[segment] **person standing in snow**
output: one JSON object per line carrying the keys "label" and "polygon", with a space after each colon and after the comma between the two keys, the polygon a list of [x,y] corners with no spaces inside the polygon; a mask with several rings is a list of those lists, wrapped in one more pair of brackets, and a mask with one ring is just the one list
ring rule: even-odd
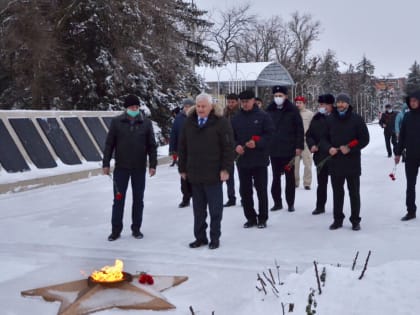
{"label": "person standing in snow", "polygon": [[[259,228],[265,228],[268,217],[268,195],[267,191],[268,179],[269,151],[271,138],[274,128],[271,118],[262,110],[258,106],[255,102],[255,96],[252,90],[247,90],[240,93],[239,97],[241,101],[241,110],[232,120],[232,125],[234,133],[235,146],[235,150],[238,155],[237,163],[240,182],[240,192],[244,213],[247,220],[243,226],[245,228],[249,228],[255,226]],[[253,186],[256,190],[258,199],[258,216],[255,210],[253,196]]]}
{"label": "person standing in snow", "polygon": [[[194,223],[194,232],[195,240],[189,244],[189,248],[197,248],[208,244],[210,249],[216,249],[220,246],[221,224],[223,209],[223,194],[222,183],[229,179],[229,172],[233,167],[234,154],[233,141],[233,135],[231,125],[227,119],[223,117],[222,109],[217,104],[213,104],[212,96],[203,92],[196,97],[196,105],[190,110],[179,140],[178,152],[179,156],[178,166],[181,177],[188,179],[192,186],[192,192]],[[206,219],[208,205],[210,216],[210,244],[209,244],[206,231],[207,227]]]}
{"label": "person standing in snow", "polygon": [[[239,100],[238,95],[232,93],[226,96],[227,104],[224,111],[224,117],[228,119],[231,123],[233,117],[239,112]],[[236,205],[235,186],[234,175],[235,167],[233,164],[233,167],[229,172],[230,175],[229,178],[226,182],[228,198],[227,202],[224,205],[224,207],[230,207]]]}
{"label": "person standing in snow", "polygon": [[266,111],[272,119],[275,129],[270,146],[270,157],[272,169],[272,181],[271,192],[274,204],[270,211],[276,211],[283,208],[281,194],[281,175],[285,173],[286,181],[286,186],[285,193],[289,212],[295,211],[294,203],[295,201],[295,188],[294,161],[296,156],[300,156],[304,146],[304,131],[302,119],[296,106],[287,99],[288,88],[284,86],[274,86],[272,90],[274,98],[272,103],[268,106]]}
{"label": "person standing in snow", "polygon": [[[183,127],[186,120],[188,111],[194,104],[194,100],[190,98],[185,98],[182,103],[183,107],[181,111],[176,116],[172,127],[170,135],[169,152],[174,156],[178,157],[178,150],[179,138]],[[181,177],[181,190],[183,197],[181,203],[177,206],[180,208],[188,207],[190,204],[190,200],[192,195],[192,191],[191,184],[186,180]],[[177,158],[173,159],[177,161]]]}
{"label": "person standing in snow", "polygon": [[[403,119],[405,115],[409,110],[408,105],[407,105],[409,102],[409,97],[406,97],[405,102],[402,107],[401,111],[397,114],[395,121],[395,132],[397,140],[397,143],[399,140],[399,136],[402,123]],[[401,156],[402,156],[401,160],[404,164],[405,160],[405,150],[404,149]]]}
{"label": "person standing in snow", "polygon": [[409,96],[408,106],[411,110],[405,114],[401,127],[397,147],[395,154],[395,163],[399,164],[404,148],[406,151],[405,169],[407,185],[406,192],[406,198],[407,214],[401,218],[402,222],[416,218],[416,185],[419,167],[420,167],[420,91],[419,89]]}
{"label": "person standing in snow", "polygon": [[[335,100],[334,96],[330,94],[326,94],[318,96],[318,101],[319,105],[318,109],[318,113],[314,116],[306,133],[306,143],[310,151],[313,155],[314,164],[317,165],[329,155],[328,151],[320,147],[320,142],[326,131],[326,118],[332,113]],[[317,215],[325,212],[325,206],[327,199],[327,190],[329,171],[328,160],[317,173],[317,194],[316,207],[311,214]]]}
{"label": "person standing in snow", "polygon": [[361,116],[353,112],[349,94],[341,93],[336,96],[336,107],[332,114],[326,119],[327,129],[321,141],[321,149],[328,152],[331,157],[329,161],[329,169],[333,190],[333,208],[334,222],[329,226],[330,230],[335,230],[342,227],[345,216],[343,212],[344,198],[344,183],[347,182],[347,186],[349,191],[351,210],[350,222],[352,223],[352,229],[356,231],[360,230],[360,209],[361,205],[360,200],[361,153],[361,150],[369,144],[369,133],[366,125]]}
{"label": "person standing in snow", "polygon": [[[301,160],[303,161],[304,167],[303,185],[306,190],[310,190],[312,179],[312,168],[311,153],[308,147],[305,142],[304,149],[301,155],[296,157],[294,167],[295,165],[295,184],[296,188],[299,187],[300,181],[300,168]],[[305,134],[308,129],[311,121],[313,117],[313,112],[306,108],[306,98],[302,96],[297,96],[295,99],[296,106],[299,110],[303,123]]]}
{"label": "person standing in snow", "polygon": [[113,119],[106,140],[103,159],[103,172],[106,176],[110,174],[110,160],[115,152],[115,168],[113,173],[114,189],[114,197],[112,209],[112,231],[108,238],[109,241],[114,241],[119,238],[123,227],[123,216],[126,193],[129,180],[131,180],[132,194],[133,201],[132,206],[132,222],[131,229],[133,237],[139,239],[143,238],[143,234],[140,230],[142,223],[143,211],[144,205],[143,201],[145,186],[145,176],[147,164],[147,156],[149,161],[149,175],[154,176],[156,172],[157,160],[157,147],[152,122],[140,112],[140,105],[139,98],[135,95],[129,95],[125,98],[124,105],[126,111]]}
{"label": "person standing in snow", "polygon": [[[388,155],[388,157],[392,157],[392,153],[395,148],[397,141],[397,139],[395,131],[395,122],[398,112],[393,111],[392,106],[388,103],[385,107],[385,111],[384,114],[383,112],[379,121],[379,125],[384,129],[384,135],[386,147]],[[392,144],[392,150],[391,147],[391,142]]]}

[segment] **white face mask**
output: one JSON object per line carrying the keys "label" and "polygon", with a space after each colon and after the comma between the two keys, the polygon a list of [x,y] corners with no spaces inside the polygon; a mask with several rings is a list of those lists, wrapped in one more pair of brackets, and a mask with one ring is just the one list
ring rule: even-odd
{"label": "white face mask", "polygon": [[387,109],[388,114],[389,113],[392,113],[392,109]]}
{"label": "white face mask", "polygon": [[280,107],[281,109],[284,102],[285,98],[284,100],[284,97],[274,97],[274,101],[278,106],[282,106]]}

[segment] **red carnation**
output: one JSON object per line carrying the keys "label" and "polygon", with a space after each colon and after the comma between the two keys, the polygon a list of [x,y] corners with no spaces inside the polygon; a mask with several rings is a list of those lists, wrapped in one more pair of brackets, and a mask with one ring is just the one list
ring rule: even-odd
{"label": "red carnation", "polygon": [[118,192],[117,192],[115,196],[115,199],[119,201],[123,199],[123,197],[122,193]]}
{"label": "red carnation", "polygon": [[290,172],[292,169],[291,165],[288,164],[284,166],[284,170],[287,172]]}
{"label": "red carnation", "polygon": [[350,141],[347,146],[351,149],[352,148],[353,148],[359,144],[359,141],[357,139],[353,139],[355,140]]}
{"label": "red carnation", "polygon": [[391,180],[395,181],[396,179],[395,174],[394,173],[390,173],[389,176],[391,179]]}
{"label": "red carnation", "polygon": [[255,142],[257,142],[261,140],[261,137],[257,135],[253,135],[251,139],[252,140]]}
{"label": "red carnation", "polygon": [[138,281],[140,281],[138,282],[142,284],[146,284],[153,285],[154,284],[154,280],[152,276],[146,273],[142,272],[139,277]]}

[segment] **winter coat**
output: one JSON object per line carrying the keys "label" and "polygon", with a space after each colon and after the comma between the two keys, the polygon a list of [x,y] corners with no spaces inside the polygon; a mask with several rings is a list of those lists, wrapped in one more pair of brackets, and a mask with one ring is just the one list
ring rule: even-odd
{"label": "winter coat", "polygon": [[319,164],[319,163],[329,155],[328,151],[324,148],[320,147],[320,143],[323,136],[325,135],[327,128],[326,120],[328,116],[320,113],[317,113],[313,118],[305,135],[306,137],[306,144],[310,150],[313,146],[318,146],[318,151],[314,153],[313,158],[315,165]]}
{"label": "winter coat", "polygon": [[288,100],[286,98],[282,109],[278,109],[276,104],[273,101],[267,108],[267,112],[272,119],[275,129],[270,146],[270,156],[287,158],[295,156],[296,149],[304,150],[304,129],[302,119],[296,106]]}
{"label": "winter coat", "polygon": [[305,108],[305,109],[299,111],[302,119],[304,130],[304,134],[308,130],[310,123],[314,115],[315,114],[311,111]]}
{"label": "winter coat", "polygon": [[406,103],[404,103],[402,108],[400,112],[397,115],[395,119],[395,132],[398,136],[399,135],[402,122],[403,119],[405,115],[409,110],[409,109]]}
{"label": "winter coat", "polygon": [[180,173],[186,173],[189,180],[192,184],[216,184],[220,182],[220,171],[225,170],[227,171],[233,168],[234,155],[233,136],[231,125],[227,119],[223,117],[221,109],[216,105],[215,109],[211,111],[207,121],[202,127],[198,126],[198,117],[196,113],[195,106],[190,109],[179,139],[178,154],[178,165]]}
{"label": "winter coat", "polygon": [[103,167],[109,167],[113,153],[115,152],[115,168],[138,169],[146,168],[147,164],[147,155],[149,159],[149,168],[156,168],[157,164],[157,148],[152,123],[149,119],[140,114],[133,119],[125,113],[124,113],[112,119],[109,131],[107,135],[104,152],[103,161]]}
{"label": "winter coat", "polygon": [[224,114],[223,116],[229,120],[231,120],[238,112],[239,114],[240,109],[238,104],[238,107],[232,110],[226,105],[225,109],[224,110]]}
{"label": "winter coat", "polygon": [[[404,149],[406,149],[406,159],[420,159],[420,108],[414,109],[410,107],[410,111],[405,114],[402,123],[399,136],[399,140],[395,151],[395,155],[401,156]],[[420,94],[419,92],[416,98],[420,100]]]}
{"label": "winter coat", "polygon": [[334,156],[329,161],[329,171],[332,176],[361,176],[361,150],[369,144],[369,133],[366,125],[362,117],[354,112],[350,105],[344,117],[340,117],[337,110],[335,110],[327,117],[326,122],[327,128],[324,136],[321,140],[321,149],[328,152],[331,147],[339,148],[340,146],[349,144],[353,140],[358,140],[358,144],[353,148],[351,148],[349,153],[345,155],[340,152]]}
{"label": "winter coat", "polygon": [[169,149],[169,153],[174,153],[178,152],[178,143],[182,128],[185,122],[187,117],[187,116],[183,109],[180,113],[178,113],[174,120],[171,131],[170,136]]}
{"label": "winter coat", "polygon": [[395,132],[395,122],[398,112],[394,111],[393,111],[390,113],[386,112],[382,113],[381,117],[379,121],[379,125],[383,128],[384,128],[384,133],[389,135]]}
{"label": "winter coat", "polygon": [[253,136],[258,136],[261,138],[256,143],[256,149],[245,148],[245,153],[237,158],[237,163],[238,167],[248,168],[259,167],[267,167],[269,164],[269,153],[271,137],[274,131],[274,126],[269,115],[263,111],[259,109],[257,105],[254,105],[253,109],[249,111],[240,110],[238,114],[232,118],[232,126],[234,134],[235,146],[239,145],[244,146],[246,142],[252,139]]}

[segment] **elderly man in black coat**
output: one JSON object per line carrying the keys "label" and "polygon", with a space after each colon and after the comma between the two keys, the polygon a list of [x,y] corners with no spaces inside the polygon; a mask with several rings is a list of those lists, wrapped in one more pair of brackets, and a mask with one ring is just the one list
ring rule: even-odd
{"label": "elderly man in black coat", "polygon": [[[235,150],[238,155],[237,163],[240,182],[240,193],[245,216],[247,220],[243,227],[248,228],[258,225],[258,228],[265,228],[268,217],[268,196],[267,192],[268,176],[267,168],[269,164],[269,147],[274,127],[270,117],[263,111],[258,106],[255,102],[254,92],[248,90],[240,93],[239,97],[241,101],[241,109],[239,113],[232,118],[232,126],[234,131],[235,145]],[[254,208],[253,193],[253,185],[257,192],[259,207],[259,213],[257,214]]]}
{"label": "elderly man in black coat", "polygon": [[189,244],[192,249],[209,244],[206,232],[207,226],[206,220],[207,214],[207,206],[209,207],[210,221],[210,240],[209,249],[216,249],[220,246],[221,224],[223,209],[223,196],[222,183],[230,177],[228,170],[232,169],[234,160],[233,135],[231,125],[227,119],[223,117],[222,111],[217,104],[212,104],[212,97],[208,94],[202,93],[196,97],[196,105],[190,111],[181,133],[180,142],[178,147],[179,161],[178,165],[181,176],[192,184],[192,191],[194,222],[194,231],[195,241]]}
{"label": "elderly man in black coat", "polygon": [[344,196],[344,183],[347,182],[347,186],[349,191],[351,210],[350,222],[352,223],[352,229],[356,231],[360,229],[360,186],[361,164],[361,150],[369,144],[369,133],[366,124],[361,116],[353,112],[349,95],[342,93],[336,96],[336,108],[333,112],[327,119],[327,129],[325,135],[321,141],[321,148],[328,151],[331,158],[329,162],[329,170],[331,177],[333,192],[333,208],[334,222],[330,225],[330,229],[334,230],[342,227],[345,216],[343,212]]}

